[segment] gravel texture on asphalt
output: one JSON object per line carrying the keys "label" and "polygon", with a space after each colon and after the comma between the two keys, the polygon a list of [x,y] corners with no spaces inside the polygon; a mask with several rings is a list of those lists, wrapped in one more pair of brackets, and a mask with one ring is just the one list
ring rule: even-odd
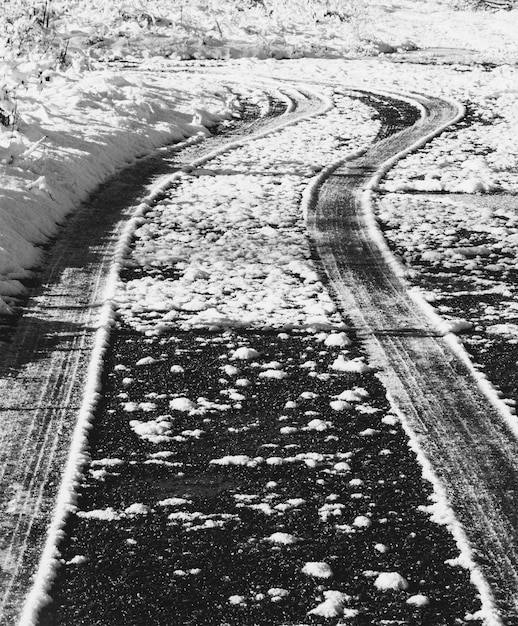
{"label": "gravel texture on asphalt", "polygon": [[[442,626],[467,623],[464,618],[480,606],[467,572],[454,560],[460,555],[447,528],[430,520],[430,487],[422,478],[418,463],[373,371],[345,372],[331,368],[344,348],[325,345],[324,335],[304,332],[190,332],[147,337],[120,326],[115,332],[106,367],[103,397],[91,439],[91,466],[80,489],[77,512],[70,516],[61,547],[62,564],[51,592],[52,600],[41,616],[40,626],[149,625],[237,626],[296,624],[416,624]],[[397,589],[383,589],[383,575],[396,573],[404,579]],[[231,358],[241,346],[258,352],[247,359]],[[331,405],[345,389],[354,390],[343,406]],[[349,347],[348,359],[362,358],[358,348]]]}

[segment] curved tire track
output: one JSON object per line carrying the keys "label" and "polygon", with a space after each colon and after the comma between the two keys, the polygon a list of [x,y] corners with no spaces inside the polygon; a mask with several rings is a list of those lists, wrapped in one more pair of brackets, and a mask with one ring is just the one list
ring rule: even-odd
{"label": "curved tire track", "polygon": [[[73,503],[72,489],[82,458],[68,458],[71,443],[80,440],[85,453],[89,411],[94,400],[85,391],[94,389],[100,363],[90,365],[93,354],[100,360],[106,335],[95,335],[100,321],[111,309],[110,276],[121,245],[119,239],[131,238],[131,228],[154,199],[175,181],[175,173],[186,167],[197,166],[223,151],[229,150],[254,137],[261,136],[306,117],[321,114],[329,106],[325,98],[289,87],[279,92],[271,83],[250,80],[247,84],[264,90],[270,102],[269,111],[242,123],[228,133],[208,139],[200,145],[193,141],[163,149],[117,175],[71,218],[47,259],[40,286],[32,294],[12,340],[0,362],[0,607],[0,624],[6,626],[19,622],[32,623],[34,612],[45,599],[45,592],[56,556],[55,541],[60,531],[60,519]],[[62,510],[54,511],[58,497]],[[67,465],[64,483],[61,478]],[[22,609],[29,591],[29,600]]]}
{"label": "curved tire track", "polygon": [[398,276],[398,267],[387,259],[386,246],[374,225],[368,204],[369,189],[396,160],[459,117],[459,112],[452,103],[433,98],[418,97],[417,102],[425,110],[420,122],[396,132],[385,105],[394,106],[388,99],[380,110],[383,123],[390,135],[374,144],[365,154],[338,166],[313,194],[318,195],[309,206],[308,223],[316,252],[346,316],[351,319],[380,370],[379,374],[396,406],[407,421],[445,488],[449,500],[472,546],[477,564],[489,583],[491,592],[480,579],[479,589],[485,598],[488,624],[518,623],[518,443],[510,431],[504,416],[481,390],[473,375],[473,369],[456,354],[449,339],[440,335],[432,322],[410,296],[404,283]]}

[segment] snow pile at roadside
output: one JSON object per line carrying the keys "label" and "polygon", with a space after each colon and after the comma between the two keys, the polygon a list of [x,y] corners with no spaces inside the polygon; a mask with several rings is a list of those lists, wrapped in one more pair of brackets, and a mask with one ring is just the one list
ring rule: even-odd
{"label": "snow pile at roadside", "polygon": [[0,160],[2,176],[0,197],[0,313],[7,313],[23,292],[21,281],[31,276],[31,272],[42,260],[41,245],[57,233],[57,225],[102,182],[140,155],[148,153],[163,144],[206,134],[207,130],[198,123],[198,110],[209,109],[216,115],[204,118],[216,120],[227,118],[232,114],[226,103],[227,94],[213,93],[206,79],[161,75],[152,77],[144,74],[105,71],[101,73],[55,75],[51,84],[30,84],[18,103],[19,122],[16,129],[0,125]]}
{"label": "snow pile at roadside", "polygon": [[[335,108],[325,116],[306,120],[220,156],[201,168],[185,172],[165,198],[146,214],[146,221],[136,232],[135,246],[126,264],[132,268],[144,268],[148,273],[123,283],[117,298],[120,315],[125,322],[144,332],[162,332],[168,329],[248,327],[259,328],[341,328],[343,323],[321,282],[312,261],[299,204],[307,181],[328,162],[356,149],[375,135],[379,124],[370,120],[369,109],[359,102],[335,92]],[[164,281],[164,270],[171,276]],[[156,271],[156,276],[149,275],[149,270]]]}
{"label": "snow pile at roadside", "polygon": [[518,52],[516,33],[518,29],[518,10],[493,12],[466,10],[454,10],[455,5],[461,4],[452,0],[436,0],[432,2],[421,2],[413,0],[375,0],[370,3],[372,11],[376,12],[378,19],[374,27],[375,34],[378,40],[394,48],[422,48],[457,48],[477,52],[480,58],[508,60],[516,59]]}

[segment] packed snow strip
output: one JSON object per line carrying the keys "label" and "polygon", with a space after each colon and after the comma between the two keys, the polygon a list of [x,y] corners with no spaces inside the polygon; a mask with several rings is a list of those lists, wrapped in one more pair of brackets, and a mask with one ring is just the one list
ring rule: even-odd
{"label": "packed snow strip", "polygon": [[[456,539],[466,564],[472,572],[472,580],[479,590],[483,604],[480,614],[486,624],[502,624],[490,589],[482,573],[473,561],[471,547],[460,525],[453,514],[444,491],[418,444],[416,436],[400,414],[412,446],[423,468],[424,475],[434,484],[436,500],[435,508],[436,518],[447,522]],[[420,148],[436,134],[446,129],[450,123],[446,123],[382,165],[369,182],[363,197],[363,206],[371,234],[379,246],[390,265],[394,267],[398,275],[404,275],[403,269],[389,249],[374,221],[374,209],[371,191],[398,160]],[[450,343],[459,356],[469,365],[477,380],[492,402],[507,416],[510,412],[508,406],[499,400],[488,383],[473,367],[468,356],[459,342],[452,337]],[[315,201],[319,184],[332,173],[343,161],[343,159],[334,165],[330,165],[316,180],[315,184],[305,198],[305,214],[309,212]],[[443,322],[427,303],[414,296],[435,323],[444,326]],[[421,222],[412,225],[416,230],[409,228],[403,229],[403,238],[408,230],[415,233],[416,241],[421,239]],[[459,104],[455,106],[458,115],[452,117],[451,123],[458,121],[464,116],[464,108]],[[399,584],[398,574],[390,580],[395,583]],[[469,257],[477,256],[479,250],[474,254],[464,253]],[[515,429],[516,425],[508,419],[510,426]],[[453,326],[444,331],[451,333]],[[462,325],[458,322],[456,328],[461,329]],[[405,214],[406,205],[401,211]],[[384,578],[380,586],[385,584]],[[440,508],[442,514],[437,514]],[[386,577],[391,575],[382,574]],[[421,249],[426,247],[421,245]]]}
{"label": "packed snow strip", "polygon": [[[88,451],[88,441],[102,387],[101,378],[104,360],[109,343],[111,327],[115,324],[115,310],[112,302],[108,300],[101,309],[97,325],[93,349],[90,359],[82,403],[74,430],[67,461],[62,477],[51,522],[49,526],[37,569],[34,575],[32,587],[25,601],[19,621],[19,626],[32,626],[37,623],[39,613],[42,607],[50,601],[48,594],[60,563],[60,554],[58,546],[64,535],[64,529],[69,516],[76,508],[77,488],[82,480],[84,469],[90,458]],[[107,288],[113,291],[117,277],[115,265],[109,276]]]}
{"label": "packed snow strip", "polygon": [[503,622],[495,603],[492,591],[482,572],[473,559],[472,548],[464,529],[457,519],[450,505],[444,487],[434,471],[428,458],[424,453],[418,441],[418,437],[410,425],[406,417],[396,408],[396,404],[392,402],[393,407],[409,439],[409,445],[416,455],[419,463],[423,469],[423,478],[429,481],[433,487],[432,504],[427,508],[433,519],[439,523],[447,525],[458,546],[463,566],[470,570],[472,582],[479,592],[482,604],[480,612],[475,616],[482,620],[486,626],[502,626]]}
{"label": "packed snow strip", "polygon": [[9,313],[9,307],[23,292],[21,281],[29,277],[42,259],[41,246],[56,234],[59,223],[102,182],[139,156],[149,153],[159,146],[193,137],[205,137],[208,126],[232,116],[239,105],[236,93],[205,77],[156,75],[109,70],[85,74],[70,69],[63,73],[54,72],[51,82],[28,83],[24,93],[18,93],[17,112],[20,121],[16,127],[0,126],[0,159],[2,174],[0,193],[0,312]]}
{"label": "packed snow strip", "polygon": [[[471,547],[465,534],[449,505],[447,497],[428,460],[421,450],[416,437],[404,417],[400,415],[401,420],[410,439],[411,444],[423,468],[424,475],[434,486],[436,502],[433,508],[437,519],[442,519],[449,527],[456,540],[467,566],[472,571],[472,581],[478,588],[483,604],[480,614],[486,624],[501,625],[502,621],[489,586],[482,573],[473,560]],[[446,326],[444,322],[423,298],[418,293],[412,292],[413,298],[417,303],[437,326],[444,329],[445,334],[449,334],[449,343],[460,358],[467,364],[479,385],[493,405],[500,411],[513,432],[517,432],[517,428],[508,405],[501,401],[495,391],[485,377],[475,370],[467,353],[460,342],[453,336],[451,332],[467,327],[458,320],[456,325]],[[391,266],[395,267],[398,274],[404,275],[403,269],[387,246],[374,222],[374,208],[372,189],[400,158],[422,147],[424,141],[419,141],[399,155],[395,155],[390,161],[383,165],[371,180],[363,199],[364,209],[368,217],[371,232]],[[463,107],[459,105],[457,117],[452,119],[452,122],[459,121],[464,115]],[[421,237],[423,229],[421,221],[417,226],[417,231]],[[469,248],[460,249],[460,256],[463,257],[462,250],[468,250],[464,255],[470,257]],[[447,128],[448,123],[436,130],[440,132]],[[478,256],[479,248],[473,256]],[[432,132],[428,139],[434,137]],[[406,228],[402,232],[410,230]]]}
{"label": "packed snow strip", "polygon": [[[484,334],[488,342],[494,336],[516,344],[517,291],[514,276],[518,268],[515,257],[518,252],[515,210],[512,206],[493,208],[487,204],[443,199],[405,199],[403,212],[400,195],[389,194],[379,200],[379,219],[389,227],[385,234],[397,248],[407,250],[402,259],[405,265],[399,264],[401,273],[407,275],[417,286],[410,290],[410,295],[444,334],[451,347],[468,368],[486,396],[503,417],[511,433],[518,437],[515,408],[474,365],[461,340],[456,335],[467,330]],[[473,310],[467,319],[451,316],[451,307],[441,303],[446,298],[452,300],[467,293],[476,298],[488,293],[497,297],[494,305],[485,307],[481,313]],[[465,289],[455,293],[443,279],[440,287],[424,290],[418,288],[425,276],[433,277],[438,275],[450,276],[452,285],[459,281]],[[415,245],[412,225],[418,222],[419,244]],[[414,273],[419,264],[425,268],[421,273]]]}
{"label": "packed snow strip", "polygon": [[[276,328],[341,328],[343,323],[319,278],[311,258],[300,208],[300,199],[307,183],[331,158],[356,149],[375,135],[378,125],[370,119],[370,110],[358,101],[337,92],[332,95],[336,106],[324,116],[303,120],[266,137],[253,140],[213,159],[201,168],[191,169],[178,179],[166,198],[146,214],[146,222],[136,231],[134,248],[127,262],[128,267],[158,270],[157,274],[132,279],[121,285],[118,300],[119,311],[124,321],[144,332],[162,332],[170,328],[227,328],[231,327]],[[159,271],[173,269],[179,277],[163,280]]]}

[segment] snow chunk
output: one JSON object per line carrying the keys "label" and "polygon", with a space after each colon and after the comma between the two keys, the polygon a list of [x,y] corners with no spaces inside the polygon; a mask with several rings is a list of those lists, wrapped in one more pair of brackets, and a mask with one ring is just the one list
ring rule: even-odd
{"label": "snow chunk", "polygon": [[332,425],[331,423],[320,419],[313,419],[308,423],[307,428],[307,429],[311,430],[320,431],[321,432],[329,429]]}
{"label": "snow chunk", "polygon": [[451,333],[461,333],[465,331],[473,328],[473,324],[467,320],[461,319],[452,319],[450,320],[446,320],[439,325],[439,332],[444,334]]}
{"label": "snow chunk", "polygon": [[339,412],[347,410],[352,408],[351,404],[342,400],[334,400],[329,403],[329,406],[335,411]]}
{"label": "snow chunk", "polygon": [[171,430],[171,426],[169,422],[164,420],[152,420],[145,422],[138,420],[131,420],[129,424],[132,430],[140,437],[153,443],[161,443],[165,441],[169,441],[170,439],[169,435]]}
{"label": "snow chunk", "polygon": [[348,402],[361,402],[369,397],[369,393],[362,387],[357,387],[357,386],[352,389],[345,390],[338,395],[336,399]]}
{"label": "snow chunk", "polygon": [[184,412],[188,412],[194,409],[196,405],[188,398],[184,397],[180,397],[174,399],[169,402],[170,409]]}
{"label": "snow chunk", "polygon": [[240,347],[233,352],[230,358],[236,360],[234,359],[243,360],[249,360],[257,358],[261,355],[257,350],[247,347]]}
{"label": "snow chunk", "polygon": [[86,563],[89,562],[89,558],[87,556],[83,555],[75,555],[73,558],[68,561],[66,561],[66,565],[81,565]]}
{"label": "snow chunk", "polygon": [[179,497],[170,497],[157,502],[157,506],[171,506],[175,507],[185,505],[192,503],[192,501],[188,499]]}
{"label": "snow chunk", "polygon": [[151,365],[157,362],[158,361],[154,358],[150,356],[142,358],[140,360],[136,362],[137,367],[138,366]]}
{"label": "snow chunk", "polygon": [[332,333],[325,338],[324,345],[330,347],[345,347],[349,346],[353,343],[348,336],[343,332],[338,333]]}
{"label": "snow chunk", "polygon": [[266,540],[272,543],[282,545],[292,545],[298,542],[300,540],[295,536],[285,532],[276,532],[269,536]]}
{"label": "snow chunk", "polygon": [[108,507],[104,509],[98,509],[87,511],[81,511],[77,512],[77,516],[82,518],[91,519],[95,519],[105,521],[116,521],[121,519],[121,514],[111,507]]}
{"label": "snow chunk", "polygon": [[251,457],[244,455],[227,455],[218,459],[214,459],[210,461],[210,464],[217,465],[226,466],[230,465],[237,466],[244,466],[248,464],[252,461]]}
{"label": "snow chunk", "polygon": [[518,337],[518,324],[508,323],[489,325],[486,329],[487,334],[492,335],[510,337],[508,338]]}
{"label": "snow chunk", "polygon": [[235,376],[239,374],[240,372],[239,368],[229,364],[225,365],[220,369],[229,376]]}
{"label": "snow chunk", "polygon": [[272,588],[267,591],[269,596],[271,596],[272,601],[279,601],[283,598],[288,596],[289,595],[289,591],[285,589],[281,588]]}
{"label": "snow chunk", "polygon": [[307,562],[302,569],[302,573],[306,574],[306,575],[318,578],[332,578],[333,574],[331,567],[327,563],[323,562]]}
{"label": "snow chunk", "polygon": [[374,547],[375,550],[381,554],[383,554],[387,553],[389,549],[386,545],[381,543],[377,543]]}
{"label": "snow chunk", "polygon": [[149,514],[151,511],[150,507],[141,503],[134,503],[126,508],[124,511],[125,514],[130,516],[145,515]]}
{"label": "snow chunk", "polygon": [[342,372],[361,373],[368,373],[374,371],[374,368],[366,364],[363,357],[358,357],[353,359],[347,360],[345,359],[344,355],[339,355],[330,367],[333,370]]}
{"label": "snow chunk", "polygon": [[406,601],[407,604],[412,605],[418,607],[423,607],[428,605],[429,603],[429,598],[426,596],[422,594],[417,594],[408,598]]}
{"label": "snow chunk", "polygon": [[229,597],[229,603],[233,605],[239,605],[244,604],[246,600],[244,596],[237,595],[233,595]]}
{"label": "snow chunk", "polygon": [[372,524],[372,523],[371,519],[365,516],[357,516],[354,521],[353,525],[358,528],[369,528]]}
{"label": "snow chunk", "polygon": [[275,369],[269,369],[265,371],[263,371],[259,374],[259,378],[264,378],[281,380],[289,376],[288,375],[287,373],[281,370]]}
{"label": "snow chunk", "polygon": [[100,459],[96,459],[91,461],[91,466],[93,467],[101,465],[102,466],[116,466],[123,465],[124,463],[123,459],[117,458],[104,458]]}
{"label": "snow chunk", "polygon": [[[308,612],[308,615],[315,615],[329,619],[344,616],[344,605],[351,600],[351,596],[335,590],[329,590],[323,592],[325,600],[315,608]],[[348,617],[352,617],[351,611],[348,611]],[[355,616],[358,611],[353,611]]]}
{"label": "snow chunk", "polygon": [[405,578],[396,572],[384,572],[379,574],[374,582],[375,587],[379,590],[383,591],[396,590],[406,590],[409,585]]}

